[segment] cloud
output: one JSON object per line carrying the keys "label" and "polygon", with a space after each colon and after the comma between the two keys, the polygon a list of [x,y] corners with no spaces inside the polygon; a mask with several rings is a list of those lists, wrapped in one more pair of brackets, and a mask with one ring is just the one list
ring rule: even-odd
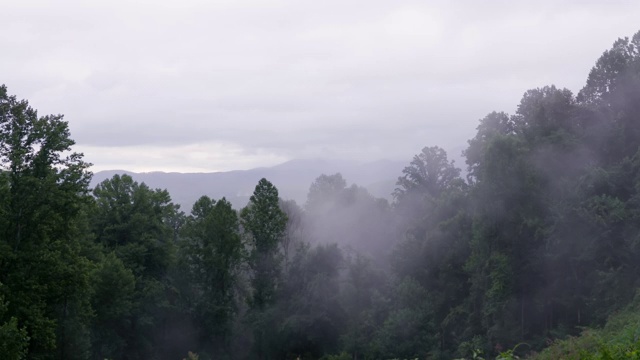
{"label": "cloud", "polygon": [[253,148],[250,152],[236,145],[229,143],[193,143],[188,145],[168,146],[143,145],[114,147],[91,146],[81,145],[77,146],[77,150],[85,154],[85,160],[93,164],[92,171],[111,170],[125,170],[133,168],[137,171],[144,172],[151,172],[160,170],[168,172],[212,172],[254,168],[256,162],[260,162],[267,166],[275,165],[288,160],[260,149]]}
{"label": "cloud", "polygon": [[[380,1],[100,1],[25,1],[6,3],[0,18],[0,80],[21,98],[26,98],[42,113],[65,113],[75,140],[98,167],[117,166],[128,169],[192,169],[210,170],[258,166],[298,157],[409,158],[427,144],[459,149],[473,133],[479,119],[492,110],[513,111],[526,89],[551,84],[579,91],[595,59],[619,37],[636,33],[640,4],[633,2],[508,2]],[[205,151],[213,152],[201,166],[196,160]]]}

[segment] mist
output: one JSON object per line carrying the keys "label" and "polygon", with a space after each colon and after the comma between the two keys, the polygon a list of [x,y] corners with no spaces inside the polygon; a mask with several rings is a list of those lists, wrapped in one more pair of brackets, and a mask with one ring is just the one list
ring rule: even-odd
{"label": "mist", "polygon": [[443,2],[366,3],[214,2],[108,3],[91,7],[73,1],[59,4],[8,3],[0,17],[3,84],[0,88],[0,356],[9,359],[359,360],[366,359],[490,359],[623,358],[640,353],[637,331],[640,315],[640,34],[636,28],[639,5],[623,3],[450,4]]}

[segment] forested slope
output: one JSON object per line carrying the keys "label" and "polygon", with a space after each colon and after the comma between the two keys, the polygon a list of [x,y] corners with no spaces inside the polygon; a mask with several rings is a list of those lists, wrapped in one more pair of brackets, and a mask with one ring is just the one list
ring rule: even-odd
{"label": "forested slope", "polygon": [[537,360],[555,360],[559,359],[572,360],[630,359],[640,359],[640,353],[640,306],[637,295],[633,302],[622,310],[611,315],[603,328],[585,328],[579,336],[572,336],[566,339],[556,341],[538,354],[532,354],[530,358]]}
{"label": "forested slope", "polygon": [[75,153],[66,122],[59,116],[42,116],[0,86],[0,353],[4,359],[179,359],[186,357],[205,359],[358,359],[469,358],[482,352],[488,359],[517,346],[515,355],[538,351],[557,340],[598,325],[631,302],[640,283],[640,33],[618,41],[598,59],[579,94],[551,86],[526,91],[514,115],[496,112],[484,116],[464,153],[467,167],[466,179],[441,147],[424,147],[399,175],[392,202],[372,196],[364,187],[348,185],[340,174],[321,175],[311,184],[305,204],[281,200],[275,184],[261,178],[245,208],[235,210],[226,199],[200,198],[191,209],[179,209],[166,190],[152,189],[126,175],[116,175],[89,189],[90,167]]}

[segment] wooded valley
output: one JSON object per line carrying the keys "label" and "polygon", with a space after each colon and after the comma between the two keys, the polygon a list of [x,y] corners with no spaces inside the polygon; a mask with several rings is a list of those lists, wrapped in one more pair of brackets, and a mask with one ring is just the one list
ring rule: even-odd
{"label": "wooded valley", "polygon": [[61,115],[40,116],[27,102],[10,95],[8,87],[0,86],[0,352],[2,359],[414,359],[493,358],[513,349],[512,356],[534,355],[555,341],[599,326],[634,300],[640,282],[640,31],[632,37],[619,39],[597,61],[578,94],[551,85],[525,92],[515,114],[492,112],[479,121],[476,136],[468,141],[465,177],[439,146],[426,146],[411,160],[399,176],[392,201],[376,198],[361,186],[348,184],[341,174],[321,174],[310,186],[305,204],[279,198],[277,184],[261,179],[245,208],[235,210],[226,199],[200,198],[191,209],[180,209],[166,190],[150,188],[126,175],[116,175],[90,189],[90,165],[75,151],[68,125]]}

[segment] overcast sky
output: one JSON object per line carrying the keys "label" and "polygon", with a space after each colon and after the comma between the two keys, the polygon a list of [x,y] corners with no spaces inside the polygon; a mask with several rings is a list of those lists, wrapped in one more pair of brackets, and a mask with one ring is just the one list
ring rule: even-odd
{"label": "overcast sky", "polygon": [[64,113],[77,147],[94,166],[92,170],[119,169],[138,171],[220,171],[273,165],[290,159],[315,157],[371,160],[384,158],[409,160],[425,146],[440,145],[458,157],[482,117],[494,110],[513,112],[525,90],[552,84],[578,92],[596,60],[618,37],[631,36],[640,29],[640,1],[432,1],[327,1],[279,0],[261,1],[162,0],[134,1],[60,1],[0,0],[0,83],[6,84],[10,93],[29,100],[41,115]]}

